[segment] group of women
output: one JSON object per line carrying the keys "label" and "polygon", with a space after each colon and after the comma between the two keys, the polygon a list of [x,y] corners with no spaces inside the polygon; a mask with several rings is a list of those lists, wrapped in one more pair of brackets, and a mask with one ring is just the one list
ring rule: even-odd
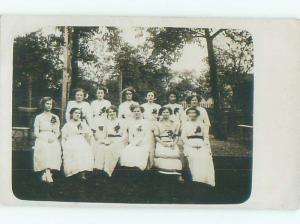
{"label": "group of women", "polygon": [[206,110],[199,106],[199,99],[197,95],[189,96],[187,100],[189,107],[185,109],[177,102],[177,96],[175,92],[169,92],[168,97],[169,104],[162,106],[155,103],[156,97],[153,91],[147,92],[146,103],[141,105],[133,99],[136,91],[130,87],[122,91],[126,99],[117,108],[105,99],[108,90],[104,87],[98,87],[96,94],[97,99],[90,104],[85,101],[85,91],[81,89],[75,89],[75,100],[68,102],[65,115],[66,121],[61,130],[59,117],[51,112],[55,101],[50,97],[43,97],[40,102],[43,112],[35,117],[34,132],[36,139],[34,149],[34,170],[42,173],[42,181],[53,183],[52,170],[58,170],[62,167],[66,177],[78,174],[86,180],[86,173],[95,170],[102,170],[111,178],[117,164],[124,167],[135,167],[142,171],[153,168],[164,174],[177,175],[180,182],[185,180],[182,177],[183,169],[188,170],[192,181],[201,182],[215,187],[215,176],[209,137],[210,122]]}

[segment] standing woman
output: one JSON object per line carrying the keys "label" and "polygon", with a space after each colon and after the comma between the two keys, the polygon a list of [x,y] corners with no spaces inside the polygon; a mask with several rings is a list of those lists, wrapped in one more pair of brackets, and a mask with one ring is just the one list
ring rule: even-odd
{"label": "standing woman", "polygon": [[169,107],[172,111],[172,115],[171,113],[170,119],[180,124],[182,120],[184,113],[183,106],[177,103],[178,99],[178,96],[176,92],[174,91],[169,91],[167,95],[168,100],[168,104],[167,104],[163,107]]}
{"label": "standing woman", "polygon": [[132,113],[130,109],[130,108],[133,104],[134,106],[139,105],[139,103],[134,101],[133,98],[135,93],[135,89],[134,91],[133,87],[128,87],[121,92],[124,94],[125,94],[125,98],[126,100],[120,104],[118,109],[119,113],[119,118],[127,119],[127,120],[132,118]]}
{"label": "standing woman", "polygon": [[78,88],[74,90],[75,94],[75,100],[73,101],[69,101],[67,105],[66,112],[66,120],[67,122],[70,121],[71,117],[70,116],[70,112],[72,108],[77,108],[81,110],[81,117],[80,119],[84,122],[85,122],[89,125],[91,125],[92,121],[92,113],[90,105],[88,102],[84,101],[88,96],[82,88]]}
{"label": "standing woman", "polygon": [[129,144],[127,145],[121,153],[121,157],[120,160],[121,166],[132,167],[136,167],[141,170],[145,170],[148,164],[149,154],[151,146],[149,143],[151,140],[152,135],[151,134],[151,126],[148,121],[143,118],[143,107],[138,105],[134,105],[130,108],[133,114],[133,118],[128,124],[127,128]]}
{"label": "standing woman", "polygon": [[36,116],[34,123],[34,134],[36,138],[35,142],[34,151],[34,171],[37,172],[42,171],[42,181],[50,183],[54,181],[53,180],[51,170],[60,170],[61,164],[61,147],[58,138],[60,135],[59,127],[60,129],[60,122],[59,117],[51,112],[51,111],[54,106],[54,100],[50,97],[43,97],[40,102],[40,106],[44,111],[40,114]]}
{"label": "standing woman", "polygon": [[97,99],[91,102],[91,108],[93,116],[93,122],[97,122],[97,120],[101,120],[104,118],[106,118],[106,110],[111,106],[111,102],[105,99],[105,95],[106,95],[108,91],[105,87],[102,86],[97,88],[96,95]]}
{"label": "standing woman", "polygon": [[189,120],[183,123],[182,132],[181,136],[184,144],[184,153],[187,158],[188,162],[189,169],[192,177],[192,181],[198,182],[205,183],[212,186],[215,186],[215,174],[214,167],[211,150],[209,142],[209,138],[208,134],[205,130],[204,131],[205,127],[202,121],[198,119],[200,112],[196,109],[191,107],[187,109],[186,113],[189,118]]}
{"label": "standing woman", "polygon": [[147,93],[146,100],[147,102],[141,105],[144,109],[144,118],[152,122],[153,122],[157,121],[159,109],[162,107],[160,105],[155,103],[156,99],[156,95],[154,91],[150,91]]}
{"label": "standing woman", "polygon": [[149,160],[149,168],[151,168],[154,164],[154,158],[155,144],[154,129],[156,128],[157,122],[159,119],[159,111],[161,107],[160,105],[155,103],[156,99],[156,93],[153,91],[148,91],[147,93],[146,100],[147,102],[141,105],[144,109],[143,117],[150,122],[152,132],[152,136],[149,140],[150,151]]}
{"label": "standing woman", "polygon": [[120,157],[121,150],[125,148],[126,135],[126,131],[123,124],[124,123],[123,119],[117,119],[117,107],[111,106],[106,110],[107,118],[96,125],[94,134],[96,141],[93,148],[94,152],[95,162],[94,168],[99,170],[103,170],[107,173],[110,178],[114,170]]}
{"label": "standing woman", "polygon": [[81,115],[81,110],[78,108],[72,108],[70,111],[70,120],[63,126],[62,131],[62,138],[63,158],[64,172],[66,177],[68,177],[81,172],[81,178],[86,180],[85,172],[93,170],[94,163],[94,159],[91,145],[92,141],[92,134],[91,130],[87,124],[80,119]]}
{"label": "standing woman", "polygon": [[[204,131],[207,136],[209,133],[209,129],[211,125],[207,111],[203,107],[199,106],[200,98],[199,96],[194,94],[194,95],[188,97],[187,100],[187,101],[190,105],[190,107],[186,109],[185,113],[190,108],[192,108],[198,110],[199,112],[198,120],[202,122],[204,126]],[[189,116],[188,117],[187,115],[186,120],[189,120]]]}
{"label": "standing woman", "polygon": [[161,116],[161,118],[157,125],[157,127],[155,130],[156,147],[155,152],[155,165],[158,169],[159,172],[167,174],[172,174],[179,175],[179,180],[183,180],[181,176],[182,167],[182,163],[180,159],[180,152],[177,144],[178,140],[179,126],[180,124],[170,119],[170,115],[172,115],[172,110],[167,107],[162,107],[159,112],[159,116]]}

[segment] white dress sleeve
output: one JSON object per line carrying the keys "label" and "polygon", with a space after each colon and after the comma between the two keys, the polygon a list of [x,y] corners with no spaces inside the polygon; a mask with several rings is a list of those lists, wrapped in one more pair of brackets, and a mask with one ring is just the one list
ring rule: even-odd
{"label": "white dress sleeve", "polygon": [[204,122],[206,126],[210,127],[211,125],[208,114],[206,110],[206,109],[203,108],[202,110],[203,112],[203,116]]}
{"label": "white dress sleeve", "polygon": [[92,116],[93,118],[92,113],[92,111],[91,106],[88,102],[84,102],[83,108],[84,106],[85,110],[84,108],[85,112],[86,120],[89,126],[90,125],[92,124]]}
{"label": "white dress sleeve", "polygon": [[72,101],[69,101],[67,104],[65,116],[67,122],[71,121],[70,120],[70,111],[72,107],[72,105],[71,107]]}
{"label": "white dress sleeve", "polygon": [[52,115],[55,116],[56,120],[56,123],[54,129],[55,135],[57,139],[60,135],[60,120],[58,116],[56,115]]}
{"label": "white dress sleeve", "polygon": [[62,140],[66,140],[68,137],[69,136],[68,131],[68,123],[66,123],[61,130]]}
{"label": "white dress sleeve", "polygon": [[39,123],[40,123],[39,119],[40,117],[38,114],[35,118],[34,123],[34,134],[37,139],[39,137],[40,127]]}

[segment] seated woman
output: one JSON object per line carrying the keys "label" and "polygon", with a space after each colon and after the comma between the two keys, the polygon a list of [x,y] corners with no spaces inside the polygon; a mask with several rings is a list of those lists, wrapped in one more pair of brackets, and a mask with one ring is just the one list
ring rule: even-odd
{"label": "seated woman", "polygon": [[202,121],[198,119],[199,111],[195,108],[187,108],[186,113],[189,118],[189,120],[183,123],[182,132],[181,136],[184,144],[184,153],[187,158],[190,171],[192,177],[192,181],[201,182],[215,187],[215,174],[214,167],[211,150],[208,137],[208,133],[205,130],[205,125]]}
{"label": "seated woman", "polygon": [[138,105],[132,105],[131,110],[133,114],[133,119],[127,123],[127,128],[129,144],[127,145],[121,153],[121,157],[120,160],[121,166],[132,167],[136,167],[141,170],[145,170],[147,166],[149,158],[150,148],[151,150],[151,144],[148,143],[151,142],[151,136],[152,130],[149,121],[143,119],[143,111],[144,111],[142,107]]}
{"label": "seated woman", "polygon": [[42,177],[42,181],[50,183],[53,182],[51,170],[60,170],[62,161],[61,160],[61,147],[58,138],[60,135],[59,126],[60,128],[60,122],[59,117],[51,112],[54,105],[54,100],[50,97],[43,97],[40,102],[40,105],[44,112],[36,116],[34,123],[34,133],[36,138],[35,142],[34,151],[34,172],[43,171]]}
{"label": "seated woman", "polygon": [[110,178],[114,170],[120,157],[121,150],[125,148],[126,132],[124,129],[124,123],[123,119],[117,119],[117,108],[114,106],[110,106],[106,111],[107,119],[103,120],[95,124],[93,128],[94,134],[96,141],[93,148],[95,161],[94,168],[99,170],[103,170],[107,173]]}
{"label": "seated woman", "polygon": [[94,163],[94,159],[91,145],[92,137],[92,132],[88,125],[80,119],[81,115],[81,110],[78,108],[72,108],[70,111],[70,121],[65,124],[62,129],[62,138],[63,158],[64,172],[66,177],[74,175],[81,172],[81,178],[86,180],[85,172],[93,170]]}
{"label": "seated woman", "polygon": [[154,164],[158,169],[159,172],[167,174],[172,174],[179,175],[179,179],[182,181],[183,180],[181,176],[182,164],[180,158],[180,152],[177,143],[178,141],[179,123],[170,119],[172,112],[171,108],[166,107],[162,107],[159,111],[159,115],[161,119],[157,124],[154,134],[155,134],[156,144]]}

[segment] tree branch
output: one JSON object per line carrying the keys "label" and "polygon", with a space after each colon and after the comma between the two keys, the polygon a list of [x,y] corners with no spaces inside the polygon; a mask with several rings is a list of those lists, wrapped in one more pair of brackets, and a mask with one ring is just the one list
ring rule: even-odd
{"label": "tree branch", "polygon": [[212,35],[211,36],[212,40],[214,38],[220,33],[226,30],[227,29],[220,29],[217,31]]}

